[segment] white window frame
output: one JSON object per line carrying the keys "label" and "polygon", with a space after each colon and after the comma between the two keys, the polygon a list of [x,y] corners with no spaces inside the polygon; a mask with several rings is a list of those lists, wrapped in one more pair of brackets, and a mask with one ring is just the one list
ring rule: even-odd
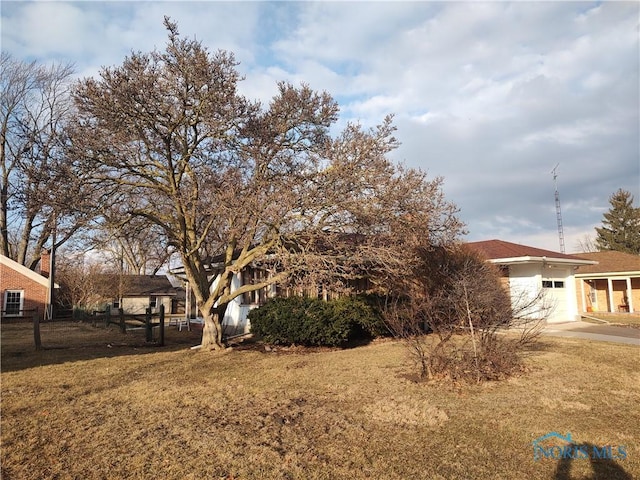
{"label": "white window frame", "polygon": [[158,308],[160,303],[159,300],[160,297],[158,296],[150,296],[149,299],[149,307],[153,309],[157,309]]}
{"label": "white window frame", "polygon": [[566,285],[566,281],[563,279],[552,279],[544,278],[542,281],[542,288],[549,289],[564,289]]}
{"label": "white window frame", "polygon": [[[3,307],[2,311],[5,316],[10,317],[16,317],[21,315],[24,309],[24,300],[25,296],[24,294],[24,290],[12,289],[4,291]],[[18,309],[17,313],[7,313],[7,305],[9,294],[16,294],[16,293],[20,295],[19,309]]]}

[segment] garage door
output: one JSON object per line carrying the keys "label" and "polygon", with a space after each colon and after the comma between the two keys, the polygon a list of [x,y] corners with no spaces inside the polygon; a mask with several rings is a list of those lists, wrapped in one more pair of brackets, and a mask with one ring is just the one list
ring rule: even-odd
{"label": "garage door", "polygon": [[544,279],[542,283],[545,295],[545,303],[547,303],[553,307],[547,321],[551,323],[564,322],[569,321],[567,295],[566,283],[564,279]]}

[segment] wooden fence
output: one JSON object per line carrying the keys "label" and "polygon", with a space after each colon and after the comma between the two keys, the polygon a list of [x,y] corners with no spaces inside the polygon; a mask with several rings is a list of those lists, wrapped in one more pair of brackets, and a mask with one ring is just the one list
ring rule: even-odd
{"label": "wooden fence", "polygon": [[[11,324],[27,333],[24,328],[31,323],[33,334],[33,343],[37,350],[50,347],[56,348],[70,346],[76,342],[73,337],[79,337],[81,332],[91,331],[84,335],[85,341],[100,341],[99,338],[113,340],[112,325],[118,326],[120,334],[116,343],[140,343],[139,334],[143,331],[145,343],[160,346],[165,346],[165,335],[166,319],[164,306],[160,306],[158,313],[152,313],[151,308],[147,308],[145,314],[126,314],[120,308],[115,316],[108,307],[101,311],[93,311],[90,316],[82,318],[74,318],[73,311],[67,311],[57,310],[52,319],[42,320],[37,309],[15,312],[0,312],[0,318],[5,328],[13,328]],[[154,340],[154,331],[158,332]]]}
{"label": "wooden fence", "polygon": [[122,308],[118,309],[117,316],[112,315],[109,307],[102,311],[94,311],[91,318],[94,327],[103,324],[107,328],[111,325],[117,325],[122,333],[126,334],[128,330],[139,329],[144,329],[145,333],[145,342],[153,342],[153,327],[159,327],[159,345],[164,347],[165,341],[165,306],[161,305],[158,313],[153,313],[149,306],[144,314],[125,314]]}

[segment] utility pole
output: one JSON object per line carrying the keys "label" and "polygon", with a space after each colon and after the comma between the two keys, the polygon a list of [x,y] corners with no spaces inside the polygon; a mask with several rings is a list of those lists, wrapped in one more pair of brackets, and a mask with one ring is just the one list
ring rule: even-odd
{"label": "utility pole", "polygon": [[55,257],[57,225],[57,216],[55,213],[53,223],[54,221],[53,229],[51,234],[52,238],[49,259],[49,273],[47,295],[47,303],[45,313],[45,320],[53,320],[54,299],[55,287],[55,278],[54,274],[55,268]]}
{"label": "utility pole", "polygon": [[557,185],[557,169],[560,163],[558,163],[551,172],[553,174],[555,193],[555,202],[557,222],[558,231],[560,248],[561,253],[565,254],[565,244],[564,240],[562,219],[560,201],[559,193]]}

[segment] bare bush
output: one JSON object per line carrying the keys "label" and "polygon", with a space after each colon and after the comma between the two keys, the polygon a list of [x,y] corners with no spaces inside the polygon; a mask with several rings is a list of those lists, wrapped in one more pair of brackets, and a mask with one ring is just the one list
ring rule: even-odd
{"label": "bare bush", "polygon": [[[387,324],[395,336],[403,340],[423,379],[446,377],[454,379],[472,379],[477,382],[498,379],[512,374],[521,368],[518,352],[537,339],[549,311],[542,291],[533,297],[512,298],[500,280],[499,270],[465,247],[459,245],[451,248],[433,247],[422,250],[413,271],[397,284],[399,288],[384,309]],[[503,331],[515,327],[521,333],[516,339],[502,335]]]}

